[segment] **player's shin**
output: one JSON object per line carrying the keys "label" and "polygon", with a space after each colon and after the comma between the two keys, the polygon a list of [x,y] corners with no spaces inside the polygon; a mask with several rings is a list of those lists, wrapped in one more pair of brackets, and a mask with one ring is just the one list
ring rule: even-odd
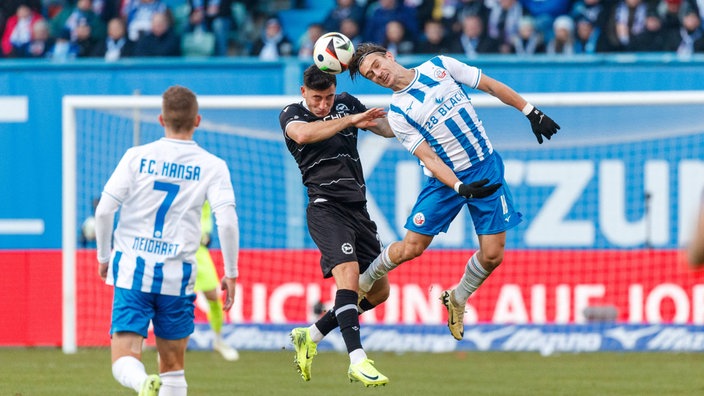
{"label": "player's shin", "polygon": [[375,281],[381,278],[393,269],[398,265],[391,260],[389,254],[390,245],[385,247],[380,254],[359,277],[359,289],[364,293],[369,292]]}

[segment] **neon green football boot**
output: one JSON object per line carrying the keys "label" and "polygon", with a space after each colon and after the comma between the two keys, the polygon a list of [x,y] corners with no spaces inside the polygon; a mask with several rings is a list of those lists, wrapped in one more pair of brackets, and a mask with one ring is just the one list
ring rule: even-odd
{"label": "neon green football boot", "polygon": [[312,361],[317,352],[317,345],[311,338],[309,328],[299,327],[301,328],[295,328],[290,332],[290,337],[296,353],[294,359],[294,365],[304,381],[310,381],[311,377],[311,369]]}
{"label": "neon green football boot", "polygon": [[158,396],[159,392],[162,382],[159,375],[153,374],[147,377],[144,382],[138,396]]}
{"label": "neon green football boot", "polygon": [[367,358],[359,363],[350,365],[348,371],[348,377],[351,382],[362,382],[367,387],[373,386],[373,387],[386,385],[389,381],[389,379],[378,371],[374,366],[373,361]]}

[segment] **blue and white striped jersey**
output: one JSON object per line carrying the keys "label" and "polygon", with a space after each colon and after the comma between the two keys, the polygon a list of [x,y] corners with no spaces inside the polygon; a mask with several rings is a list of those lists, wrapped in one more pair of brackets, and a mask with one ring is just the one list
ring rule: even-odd
{"label": "blue and white striped jersey", "polygon": [[[481,70],[463,63],[453,58],[445,56],[436,56],[415,68],[415,78],[408,86],[392,95],[390,109],[388,116],[389,122],[396,136],[406,149],[413,153],[421,142],[426,141],[444,162],[455,172],[464,170],[482,161],[493,152],[493,148],[462,84],[475,90],[481,78]],[[424,167],[425,173],[429,175],[429,171]]]}
{"label": "blue and white striped jersey", "polygon": [[[114,235],[114,245],[108,268],[107,283],[118,287],[160,294],[181,296],[192,294],[196,273],[195,253],[201,242],[201,210],[207,198],[214,211],[227,205],[235,206],[235,199],[229,171],[224,161],[200,147],[193,141],[187,141],[163,138],[155,142],[131,148],[124,155],[104,188],[103,199],[108,196],[120,204],[119,220]],[[109,242],[98,244],[99,262],[109,246]]]}

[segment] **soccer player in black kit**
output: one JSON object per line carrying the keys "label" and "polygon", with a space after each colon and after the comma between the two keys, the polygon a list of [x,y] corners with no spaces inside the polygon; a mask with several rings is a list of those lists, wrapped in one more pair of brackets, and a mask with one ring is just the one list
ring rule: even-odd
{"label": "soccer player in black kit", "polygon": [[[287,146],[297,163],[308,193],[307,222],[310,234],[321,252],[321,269],[325,278],[334,277],[337,288],[334,308],[309,327],[294,328],[291,332],[291,339],[296,352],[295,359],[296,368],[306,382],[310,380],[312,360],[317,351],[317,344],[331,331],[339,326],[350,357],[349,380],[362,382],[366,386],[385,385],[390,380],[377,370],[362,348],[359,330],[359,313],[373,308],[387,299],[389,294],[389,283],[386,275],[375,282],[367,294],[358,302],[359,276],[382,251],[376,228],[366,209],[366,185],[357,147],[358,128],[369,130],[378,135],[389,138],[394,136],[386,118],[386,111],[381,108],[368,109],[356,98],[348,93],[336,94],[336,76],[321,71],[314,65],[304,71],[304,83],[301,89],[303,101],[289,105],[282,110],[279,118]],[[481,184],[472,183],[466,186],[468,195],[484,196],[496,190]]]}
{"label": "soccer player in black kit", "polygon": [[[389,379],[377,370],[362,348],[359,329],[358,296],[357,292],[359,275],[382,250],[377,230],[366,209],[366,185],[357,147],[358,128],[367,129],[378,135],[389,138],[394,136],[385,117],[386,113],[382,108],[367,109],[358,99],[348,93],[336,94],[336,76],[321,71],[314,65],[304,71],[301,92],[304,101],[291,104],[283,109],[279,118],[287,146],[297,163],[308,194],[307,221],[310,234],[321,252],[321,269],[325,278],[333,277],[337,287],[334,308],[309,327],[294,328],[291,333],[291,339],[296,351],[295,364],[303,379],[310,380],[312,360],[317,350],[317,345],[325,335],[339,326],[350,357],[348,376],[351,381],[360,381],[366,386],[378,386],[387,384]],[[375,282],[373,288],[359,304],[359,310],[368,310],[385,301],[389,293],[389,280],[385,277],[380,281]]]}

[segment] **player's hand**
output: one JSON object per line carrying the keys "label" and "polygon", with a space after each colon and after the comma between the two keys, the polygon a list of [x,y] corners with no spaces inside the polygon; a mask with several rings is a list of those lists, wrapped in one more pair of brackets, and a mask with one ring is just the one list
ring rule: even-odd
{"label": "player's hand", "polygon": [[99,263],[99,274],[100,278],[104,281],[106,280],[108,271],[108,264],[107,262],[105,263]]}
{"label": "player's hand", "polygon": [[221,279],[221,288],[225,293],[225,301],[222,309],[226,312],[230,310],[234,303],[235,294],[236,286],[236,278],[229,278],[225,276]]}
{"label": "player's hand", "polygon": [[386,116],[386,111],[382,108],[371,108],[364,112],[365,113],[360,113],[351,115],[352,119],[353,125],[358,128],[368,129],[369,128],[377,125],[376,119],[382,118]]}
{"label": "player's hand", "polygon": [[459,195],[468,198],[483,198],[488,196],[492,194],[501,187],[502,183],[498,183],[490,185],[486,185],[489,181],[487,178],[467,184],[464,183],[457,185],[455,189]]}
{"label": "player's hand", "polygon": [[556,134],[560,127],[559,125],[537,108],[535,106],[527,116],[530,122],[532,130],[537,139],[539,144],[543,144],[543,137],[549,140],[551,139],[552,135]]}

